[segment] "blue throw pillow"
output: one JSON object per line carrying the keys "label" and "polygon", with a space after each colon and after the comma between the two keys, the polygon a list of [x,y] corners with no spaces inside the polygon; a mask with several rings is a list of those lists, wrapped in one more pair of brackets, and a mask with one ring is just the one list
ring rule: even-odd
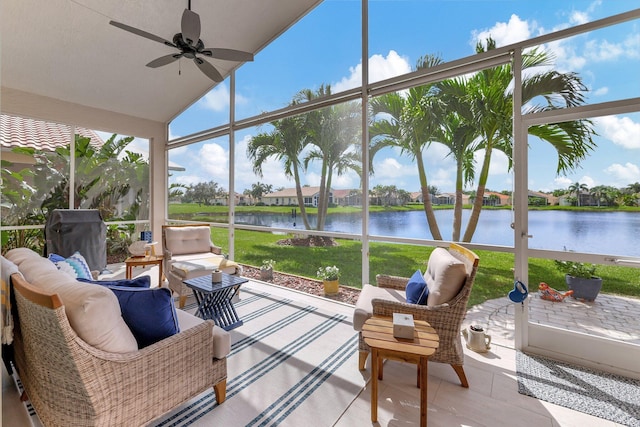
{"label": "blue throw pillow", "polygon": [[83,282],[96,284],[104,286],[116,286],[125,287],[146,288],[150,288],[150,276],[145,275],[132,279],[108,280],[92,280],[80,278],[76,280]]}
{"label": "blue throw pillow", "polygon": [[60,261],[64,261],[66,259],[62,256],[54,253],[52,253],[48,255],[48,259],[55,264],[56,263]]}
{"label": "blue throw pillow", "polygon": [[428,292],[428,288],[423,276],[420,270],[417,270],[410,279],[406,287],[406,303],[426,305],[427,303]]}
{"label": "blue throw pillow", "polygon": [[138,348],[143,348],[170,336],[180,332],[176,313],[170,289],[166,288],[155,288],[151,289],[130,287],[108,286],[118,297],[124,321],[128,325],[138,344]]}

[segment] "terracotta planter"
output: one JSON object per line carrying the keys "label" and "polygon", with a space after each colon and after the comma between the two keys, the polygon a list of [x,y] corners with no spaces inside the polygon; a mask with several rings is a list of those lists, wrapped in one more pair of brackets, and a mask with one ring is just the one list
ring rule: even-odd
{"label": "terracotta planter", "polygon": [[339,280],[335,279],[337,280],[323,280],[324,289],[324,293],[327,294],[334,294],[338,293],[339,289]]}
{"label": "terracotta planter", "polygon": [[573,296],[575,299],[589,301],[594,301],[601,289],[602,285],[602,278],[594,276],[590,278],[578,277],[571,276],[567,274],[565,277],[568,288],[574,291]]}

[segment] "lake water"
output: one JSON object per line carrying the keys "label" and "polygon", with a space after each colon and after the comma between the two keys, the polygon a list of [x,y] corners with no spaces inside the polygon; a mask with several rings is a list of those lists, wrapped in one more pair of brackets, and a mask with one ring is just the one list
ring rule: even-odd
{"label": "lake water", "polygon": [[[600,253],[633,256],[640,256],[640,212],[587,212],[565,211],[529,211],[529,234],[534,235],[529,241],[529,248],[557,250],[571,250],[588,253]],[[406,212],[375,212],[370,214],[369,233],[375,235],[424,239],[432,239],[423,210]],[[507,210],[486,210],[481,213],[479,223],[472,241],[477,243],[514,246],[514,233],[510,226],[513,221],[513,213]],[[269,214],[236,214],[236,223],[280,228],[303,229],[301,218],[283,214],[279,215]],[[357,234],[361,233],[362,221],[359,213],[353,214],[330,214],[326,220],[325,231],[331,231]],[[437,210],[435,212],[443,239],[451,239],[453,210]],[[463,210],[463,235],[470,214],[470,210]],[[309,216],[313,227],[316,223],[316,216]]]}

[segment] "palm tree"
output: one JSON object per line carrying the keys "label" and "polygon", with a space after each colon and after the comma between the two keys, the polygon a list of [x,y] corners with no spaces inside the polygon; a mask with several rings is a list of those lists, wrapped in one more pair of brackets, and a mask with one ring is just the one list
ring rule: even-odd
{"label": "palm tree", "polygon": [[243,194],[250,196],[253,200],[254,204],[261,199],[264,194],[272,193],[273,189],[273,185],[258,182],[252,184],[251,189],[246,189]]}
{"label": "palm tree", "polygon": [[[482,142],[478,147],[486,151],[478,178],[476,196],[463,241],[470,242],[477,226],[487,183],[492,152],[495,149],[503,151],[511,161],[513,144],[512,137],[512,91],[511,64],[504,65],[483,70],[475,74],[469,79],[467,96],[479,128]],[[522,105],[525,113],[549,111],[560,108],[579,106],[584,103],[584,93],[587,89],[578,75],[574,73],[561,73],[543,68],[552,65],[552,57],[544,51],[533,49],[523,55],[523,70],[528,70],[522,81]],[[592,137],[595,133],[589,120],[579,120],[568,122],[531,126],[527,131],[532,135],[551,144],[558,154],[557,173],[565,173],[576,168],[579,164],[595,146]],[[479,53],[496,48],[495,41],[489,38],[485,49],[479,42],[475,51]],[[544,99],[546,104],[534,104],[540,99]]]}
{"label": "palm tree", "polygon": [[307,134],[304,128],[304,116],[294,116],[270,122],[274,129],[268,133],[261,133],[252,138],[248,144],[247,153],[253,164],[253,171],[261,177],[263,176],[262,165],[267,159],[273,157],[282,162],[286,176],[294,178],[297,199],[304,225],[307,230],[311,228],[309,223],[303,198],[300,174],[303,167],[299,157],[307,143]]}
{"label": "palm tree", "polygon": [[[423,196],[425,213],[431,234],[435,240],[442,240],[442,238],[433,209],[424,161],[423,152],[435,140],[439,140],[442,132],[440,125],[440,119],[442,112],[442,106],[433,84],[410,88],[406,94],[390,93],[372,99],[370,104],[371,116],[375,119],[370,126],[370,162],[372,163],[373,156],[383,148],[392,146],[400,148],[402,154],[407,155],[416,162],[421,190]],[[418,60],[417,69],[428,68],[442,63],[442,59],[434,55],[428,55]]]}
{"label": "palm tree", "polygon": [[[314,146],[304,159],[304,164],[306,168],[311,161],[317,160],[321,162],[321,178],[317,210],[318,214],[316,230],[323,230],[327,214],[334,173],[340,176],[348,170],[352,170],[361,175],[361,155],[358,149],[360,131],[361,111],[360,104],[356,102],[347,102],[304,114],[305,120],[304,128],[307,133],[308,143]],[[330,95],[332,88],[328,85],[323,85],[315,92],[308,89],[301,91],[296,98],[297,101],[309,101]]]}
{"label": "palm tree", "polygon": [[597,206],[600,207],[602,201],[608,206],[610,206],[615,197],[617,190],[611,186],[599,185],[601,186],[596,186],[592,188],[589,192],[590,195],[595,198],[597,202]]}
{"label": "palm tree", "polygon": [[576,194],[577,202],[577,206],[581,206],[580,196],[582,192],[588,192],[589,190],[587,185],[583,183],[582,184],[579,182],[575,182],[568,187],[568,189],[571,194],[575,193]]}
{"label": "palm tree", "polygon": [[630,194],[640,194],[640,182],[636,182],[632,184],[630,184],[628,185],[625,190],[627,192]]}
{"label": "palm tree", "polygon": [[459,241],[462,221],[463,195],[464,185],[473,182],[474,176],[473,154],[477,149],[477,143],[478,131],[473,122],[473,117],[466,93],[466,86],[463,78],[447,79],[437,85],[440,92],[439,96],[443,98],[447,113],[443,118],[443,130],[441,143],[447,146],[456,163],[456,177],[455,190],[454,213],[452,232],[452,241]]}

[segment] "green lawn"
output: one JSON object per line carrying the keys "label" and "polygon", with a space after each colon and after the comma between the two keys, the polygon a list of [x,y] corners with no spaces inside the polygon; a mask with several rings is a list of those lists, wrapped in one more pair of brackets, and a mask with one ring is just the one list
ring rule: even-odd
{"label": "green lawn", "polygon": [[[289,237],[270,233],[236,230],[235,243],[235,261],[259,267],[266,258],[276,260],[274,270],[303,276],[315,279],[318,266],[335,265],[340,268],[342,276],[340,280],[340,284],[355,287],[361,287],[361,245],[359,241],[337,239],[338,247],[299,247],[278,245],[277,241]],[[370,246],[370,273],[369,282],[374,283],[376,274],[380,273],[404,276],[410,276],[417,268],[424,272],[427,259],[433,248],[399,244],[372,242]],[[479,269],[469,303],[470,307],[488,300],[504,296],[513,288],[513,255],[488,251],[476,251],[480,258]],[[640,275],[637,269],[614,266],[599,266],[597,274],[603,278],[603,292],[636,297],[640,297]],[[536,292],[540,282],[545,282],[556,289],[565,290],[564,275],[556,270],[552,260],[531,259],[529,266],[529,280],[530,292]],[[224,248],[228,248],[227,230],[223,228],[212,228],[213,241]]]}

